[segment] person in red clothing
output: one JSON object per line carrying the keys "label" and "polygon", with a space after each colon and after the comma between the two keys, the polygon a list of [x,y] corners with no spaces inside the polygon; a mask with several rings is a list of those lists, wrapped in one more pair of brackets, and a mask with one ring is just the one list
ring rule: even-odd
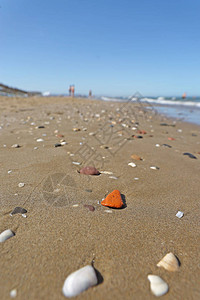
{"label": "person in red clothing", "polygon": [[73,98],[74,96],[75,90],[75,86],[73,84],[71,87],[71,94]]}

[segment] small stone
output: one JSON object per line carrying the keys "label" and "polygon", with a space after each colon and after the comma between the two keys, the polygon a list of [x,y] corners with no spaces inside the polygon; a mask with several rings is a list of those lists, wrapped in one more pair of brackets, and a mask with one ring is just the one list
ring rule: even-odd
{"label": "small stone", "polygon": [[35,141],[40,142],[42,142],[45,141],[41,138],[39,138]]}
{"label": "small stone", "polygon": [[100,173],[95,167],[89,166],[87,166],[85,167],[80,170],[80,174],[89,175],[100,175]]}
{"label": "small stone", "polygon": [[20,145],[18,144],[14,144],[10,147],[15,148],[20,148]]}
{"label": "small stone", "polygon": [[106,198],[102,200],[101,205],[114,208],[122,208],[124,205],[121,195],[119,190],[115,190],[113,191],[109,194],[108,194]]}
{"label": "small stone", "polygon": [[132,159],[137,160],[141,160],[143,159],[139,156],[135,154],[132,154],[131,157]]}
{"label": "small stone", "polygon": [[167,144],[166,144],[161,145],[169,148],[172,148],[172,146]]}
{"label": "small stone", "polygon": [[176,215],[176,217],[181,218],[185,215],[184,214],[182,211],[178,211]]}
{"label": "small stone", "polygon": [[36,129],[41,129],[46,127],[42,125],[41,125],[39,126],[37,126]]}
{"label": "small stone", "polygon": [[81,130],[80,128],[73,128],[73,131],[76,132],[77,132]]}
{"label": "small stone", "polygon": [[127,164],[132,167],[136,167],[137,165],[135,163],[131,162]]}
{"label": "small stone", "polygon": [[176,138],[170,137],[168,137],[168,140],[174,141],[175,139]]}
{"label": "small stone", "polygon": [[89,210],[93,212],[94,210],[95,212],[95,207],[94,206],[85,204],[84,207],[89,209]]}
{"label": "small stone", "polygon": [[19,214],[17,213],[22,214],[28,213],[27,212],[27,210],[21,207],[15,207],[13,211],[12,211],[10,215]]}
{"label": "small stone", "polygon": [[63,146],[59,143],[57,143],[53,146],[56,147],[60,147]]}
{"label": "small stone", "polygon": [[10,296],[11,298],[15,298],[17,295],[17,291],[18,290],[14,289],[10,291]]}
{"label": "small stone", "polygon": [[19,182],[18,187],[20,187],[20,188],[25,186],[25,183],[20,183]]}

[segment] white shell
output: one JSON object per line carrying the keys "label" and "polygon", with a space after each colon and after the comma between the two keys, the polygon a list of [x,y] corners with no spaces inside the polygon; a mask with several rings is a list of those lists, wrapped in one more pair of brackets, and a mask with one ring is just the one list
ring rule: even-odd
{"label": "white shell", "polygon": [[132,162],[128,163],[128,165],[132,167],[136,167],[136,164]]}
{"label": "white shell", "polygon": [[0,242],[3,242],[8,239],[14,236],[15,234],[9,229],[8,229],[4,231],[0,234]]}
{"label": "white shell", "polygon": [[181,218],[183,217],[184,213],[180,211],[178,211],[176,215],[176,217]]}
{"label": "white shell", "polygon": [[97,279],[96,273],[94,269],[91,265],[88,265],[70,274],[66,279],[64,283],[62,291],[63,291],[64,296],[68,297],[72,297],[76,296],[82,292],[93,286],[97,284],[98,280]]}
{"label": "white shell", "polygon": [[18,290],[14,289],[10,291],[10,296],[11,298],[15,298],[17,295],[17,291]]}
{"label": "white shell", "polygon": [[169,288],[168,287],[167,283],[161,278],[159,276],[155,275],[148,275],[148,279],[150,282],[150,287],[153,294],[158,297],[163,295],[167,293]]}
{"label": "white shell", "polygon": [[20,183],[19,182],[18,187],[20,187],[20,188],[25,186],[25,183]]}
{"label": "white shell", "polygon": [[150,169],[157,170],[159,170],[159,167],[155,166],[151,166]]}
{"label": "white shell", "polygon": [[178,270],[179,268],[179,262],[175,255],[171,252],[167,254],[162,258],[162,259],[157,265],[158,267],[162,267],[169,271],[172,271],[173,272]]}
{"label": "white shell", "polygon": [[38,142],[42,142],[45,141],[41,138],[38,138],[37,141]]}

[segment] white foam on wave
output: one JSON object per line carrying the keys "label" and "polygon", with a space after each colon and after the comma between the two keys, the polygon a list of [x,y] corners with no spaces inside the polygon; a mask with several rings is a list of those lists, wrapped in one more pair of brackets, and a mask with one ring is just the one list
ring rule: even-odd
{"label": "white foam on wave", "polygon": [[178,101],[171,100],[167,100],[163,98],[159,97],[161,98],[156,99],[150,98],[144,98],[140,99],[141,102],[154,103],[154,104],[169,105],[184,106],[191,107],[195,107],[200,108],[200,102],[187,101],[183,101],[177,100]]}

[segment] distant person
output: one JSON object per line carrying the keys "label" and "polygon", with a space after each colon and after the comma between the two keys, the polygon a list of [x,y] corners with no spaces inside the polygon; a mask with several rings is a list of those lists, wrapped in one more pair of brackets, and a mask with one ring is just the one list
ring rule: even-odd
{"label": "distant person", "polygon": [[75,90],[75,86],[73,84],[71,87],[71,94],[73,98],[74,96]]}
{"label": "distant person", "polygon": [[69,96],[71,96],[71,84],[69,87]]}
{"label": "distant person", "polygon": [[89,98],[93,97],[92,96],[92,92],[93,91],[89,90]]}

